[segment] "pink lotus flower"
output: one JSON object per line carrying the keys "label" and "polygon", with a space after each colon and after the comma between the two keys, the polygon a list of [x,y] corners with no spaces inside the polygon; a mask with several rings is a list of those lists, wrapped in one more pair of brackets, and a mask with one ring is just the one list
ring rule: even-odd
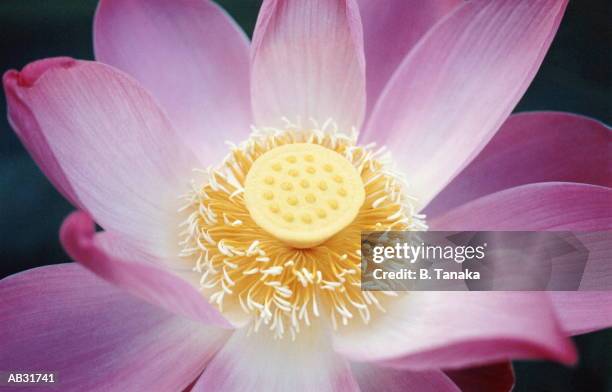
{"label": "pink lotus flower", "polygon": [[[221,9],[206,0],[102,0],[94,23],[96,62],[59,58],[41,60],[4,75],[10,122],[36,162],[61,193],[81,210],[66,218],[60,237],[68,253],[80,263],[37,268],[5,279],[0,284],[1,369],[58,371],[61,390],[192,391],[300,390],[315,391],[389,390],[456,391],[460,389],[507,390],[514,382],[508,359],[542,358],[572,364],[577,356],[569,335],[612,326],[612,295],[608,292],[556,293],[417,292],[395,297],[359,291],[359,231],[371,229],[440,229],[605,230],[611,223],[610,128],[595,121],[571,114],[545,112],[508,116],[534,76],[557,29],[566,5],[566,1],[362,1],[359,6],[351,0],[264,1],[251,44]],[[297,250],[259,227],[246,204],[244,180],[254,160],[275,147],[297,142],[323,145],[354,164],[364,183],[365,201],[354,220],[319,245]],[[405,189],[371,144],[391,149],[396,169],[406,177]],[[610,243],[603,242],[594,258],[605,262]],[[228,139],[238,143],[225,159]],[[104,229],[96,233],[93,220]]]}

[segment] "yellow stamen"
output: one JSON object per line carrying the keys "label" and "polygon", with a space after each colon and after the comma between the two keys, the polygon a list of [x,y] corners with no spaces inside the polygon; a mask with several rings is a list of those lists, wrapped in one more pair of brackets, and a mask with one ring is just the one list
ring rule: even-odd
{"label": "yellow stamen", "polygon": [[[207,184],[194,184],[194,189],[186,198],[186,206],[180,210],[187,214],[180,240],[182,256],[190,261],[201,275],[202,293],[223,312],[242,312],[252,318],[251,329],[256,331],[264,325],[281,338],[287,331],[293,336],[314,321],[312,317],[328,319],[335,328],[347,324],[357,316],[365,322],[371,320],[373,307],[382,310],[385,298],[395,293],[360,291],[360,238],[362,231],[385,230],[421,230],[426,227],[421,216],[415,215],[409,198],[404,195],[403,184],[390,169],[382,150],[373,151],[371,146],[355,146],[356,138],[321,130],[302,131],[273,129],[264,132],[257,130],[251,138],[233,150],[218,170],[210,170]],[[308,226],[320,232],[332,225],[336,225],[324,235],[317,233],[306,241],[297,241]]]}

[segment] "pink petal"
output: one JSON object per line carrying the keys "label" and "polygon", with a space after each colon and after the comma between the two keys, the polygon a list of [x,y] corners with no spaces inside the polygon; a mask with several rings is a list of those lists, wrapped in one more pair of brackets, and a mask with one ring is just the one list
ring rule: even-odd
{"label": "pink petal", "polygon": [[446,373],[459,387],[462,392],[479,392],[483,391],[492,392],[507,392],[511,391],[514,385],[514,371],[510,362],[506,362],[495,364],[470,368],[447,371]]}
{"label": "pink petal", "polygon": [[[38,268],[17,274],[0,281],[0,339],[2,346],[0,369],[20,371],[57,371],[58,391],[120,391],[181,390],[197,377],[213,354],[220,348],[226,338],[225,332],[180,318],[125,294],[100,280],[77,264],[64,264]],[[41,390],[41,387],[31,387],[32,391]]]}
{"label": "pink petal", "polygon": [[[495,193],[481,198],[455,209],[430,222],[430,227],[434,230],[564,230],[584,231],[605,230],[598,233],[575,233],[589,250],[589,257],[587,267],[583,276],[580,288],[586,290],[601,287],[608,287],[612,274],[610,259],[612,243],[609,230],[612,226],[612,189],[590,185],[566,183],[542,183],[522,186]],[[564,330],[572,334],[581,333],[612,326],[612,296],[610,292],[557,292],[550,293]]]}
{"label": "pink petal", "polygon": [[[592,291],[590,292],[554,292],[550,293],[554,304],[556,308],[564,330],[569,334],[575,335],[612,327],[612,292],[608,291]],[[610,252],[609,250],[607,262],[610,263]]]}
{"label": "pink petal", "polygon": [[28,110],[11,110],[16,100],[9,99],[9,112],[19,118],[12,118],[19,126],[19,132],[30,149],[45,152],[34,156],[64,191],[90,212],[102,227],[123,234],[143,248],[163,254],[174,253],[175,240],[172,229],[178,225],[178,196],[187,191],[193,168],[201,165],[179,141],[171,125],[150,96],[130,78],[108,66],[95,62],[59,60],[43,60],[26,67],[21,73],[13,72],[5,76],[5,88],[9,97],[18,97],[20,107]]}
{"label": "pink petal", "polygon": [[556,183],[552,182],[525,185],[498,192],[470,202],[428,222],[431,230],[562,230],[586,231],[610,229],[612,220],[612,189],[591,185],[568,183]]}
{"label": "pink petal", "polygon": [[367,363],[352,364],[353,374],[358,383],[361,392],[404,392],[408,391],[431,392],[462,392],[449,377],[439,370],[417,372],[380,367]]}
{"label": "pink petal", "polygon": [[302,331],[293,342],[290,338],[274,339],[268,331],[268,327],[262,327],[259,332],[247,336],[246,330],[240,330],[235,333],[209,364],[191,392],[223,391],[228,392],[257,391],[281,392],[290,391],[343,392],[358,391],[359,388],[352,376],[348,363],[332,352],[330,342],[321,335],[313,332],[313,328]]}
{"label": "pink petal", "polygon": [[231,328],[231,324],[224,318],[214,306],[210,305],[202,294],[186,280],[165,268],[152,256],[146,254],[134,248],[120,236],[110,233],[101,233],[95,234],[93,222],[85,213],[75,212],[68,217],[62,226],[61,233],[62,243],[69,255],[99,276],[122,289],[166,310],[208,324],[212,324],[226,328]]}
{"label": "pink petal", "polygon": [[576,353],[570,340],[566,338],[557,322],[552,306],[545,293],[495,292],[413,292],[389,304],[385,313],[375,318],[368,325],[337,333],[334,342],[336,351],[355,361],[374,361],[387,366],[417,370],[458,368],[515,359],[537,358],[554,360],[569,364],[575,361]]}
{"label": "pink petal", "polygon": [[205,158],[208,164],[217,164],[228,150],[224,142],[229,139],[239,142],[250,133],[249,53],[247,37],[239,27],[219,6],[208,0],[102,0],[99,5],[94,24],[94,38],[96,58],[125,71],[134,77],[155,96],[165,110],[180,135],[195,152]]}
{"label": "pink petal", "polygon": [[567,2],[563,0],[494,1],[476,0],[464,4],[430,31],[406,57],[383,92],[362,135],[362,143],[375,142],[390,147],[399,166],[406,175],[412,192],[424,206],[481,150],[510,113],[532,80],[551,42],[561,19]]}
{"label": "pink petal", "polygon": [[487,194],[516,186],[537,182],[558,181],[584,183],[612,187],[612,133],[609,127],[597,121],[573,114],[554,112],[533,112],[519,114],[510,116],[488,145],[480,153],[454,180],[443,189],[425,210],[428,216],[435,216],[450,209]]}
{"label": "pink petal", "polygon": [[363,40],[359,12],[354,0],[322,0],[300,1],[266,0],[262,5],[253,37],[252,56],[252,98],[254,114],[257,125],[284,127],[283,116],[296,123],[299,119],[305,129],[312,126],[310,119],[314,119],[321,125],[330,118],[335,121],[342,132],[349,133],[352,127],[359,127],[363,118],[365,106],[365,64],[362,44]]}
{"label": "pink petal", "polygon": [[68,67],[75,61],[69,58],[60,57],[41,61],[28,64],[21,73],[14,70],[9,70],[3,76],[3,81],[7,102],[8,120],[15,132],[38,166],[60,193],[74,205],[82,207],[73,188],[53,154],[45,136],[41,131],[38,122],[27,105],[21,100],[17,91],[23,86],[30,86],[43,73],[49,68],[58,67]]}
{"label": "pink petal", "polygon": [[367,112],[371,112],[381,92],[403,59],[430,28],[437,22],[461,4],[461,0],[388,0],[384,1],[370,0],[358,0],[363,25],[364,47],[366,62]]}

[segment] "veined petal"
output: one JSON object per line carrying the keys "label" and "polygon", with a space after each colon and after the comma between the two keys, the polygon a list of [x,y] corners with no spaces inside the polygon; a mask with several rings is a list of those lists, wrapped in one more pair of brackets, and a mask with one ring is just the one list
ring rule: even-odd
{"label": "veined petal", "polygon": [[[580,285],[580,290],[591,290],[607,286],[612,276],[612,266],[609,261],[612,248],[612,239],[609,230],[612,226],[612,189],[593,185],[565,183],[538,183],[509,189],[480,198],[455,209],[431,221],[431,229],[436,230],[564,230],[585,231],[585,233],[574,233],[589,251],[588,263]],[[572,335],[612,326],[612,295],[608,292],[587,291],[589,292],[555,292],[550,294],[564,330]]]}
{"label": "veined petal", "polygon": [[500,130],[474,160],[449,184],[436,197],[424,211],[430,218],[482,196],[509,188],[530,183],[553,181],[574,182],[612,187],[612,133],[609,127],[593,119],[568,113],[552,112],[532,112],[513,115],[508,118]]}
{"label": "veined petal", "polygon": [[41,130],[36,118],[26,103],[21,100],[18,93],[20,86],[32,83],[49,68],[68,66],[74,62],[71,58],[59,57],[38,61],[28,65],[20,72],[11,69],[3,75],[3,83],[7,101],[8,121],[26,149],[45,175],[61,194],[75,206],[82,207],[71,184],[54,155],[45,136]]}
{"label": "veined petal", "polygon": [[300,332],[294,341],[287,339],[275,339],[266,331],[269,327],[262,325],[256,336],[248,336],[245,330],[236,331],[207,367],[192,391],[213,391],[236,392],[257,390],[274,392],[295,391],[330,392],[350,392],[360,390],[353,378],[347,361],[333,353],[328,339],[314,332],[312,328]]}
{"label": "veined petal", "polygon": [[365,110],[365,67],[362,31],[358,8],[353,0],[320,0],[304,1],[266,0],[261,8],[253,38],[251,66],[252,84],[252,101],[256,125],[284,127],[283,116],[296,123],[299,119],[305,128],[311,128],[310,119],[314,119],[321,125],[329,119],[334,120],[342,132],[350,133],[351,127],[360,127]]}
{"label": "veined petal", "polygon": [[383,92],[362,135],[362,143],[375,142],[390,147],[401,170],[407,174],[412,192],[424,206],[483,148],[513,109],[533,78],[556,32],[567,2],[563,0],[494,1],[476,0],[464,4],[432,29],[406,57]]}
{"label": "veined petal", "polygon": [[[226,340],[228,332],[203,325],[171,314],[124,293],[101,280],[77,264],[61,264],[33,269],[0,280],[0,339],[2,343],[0,358],[0,368],[17,370],[22,372],[43,370],[56,372],[58,389],[63,391],[156,390],[180,391],[197,377],[208,361]],[[39,390],[38,386],[27,390]]]}
{"label": "veined petal", "polygon": [[[593,291],[583,292],[579,291],[577,292],[554,292],[550,293],[555,307],[559,315],[564,330],[568,333],[574,335],[591,332],[597,330],[612,327],[612,292],[608,291]],[[608,257],[607,262],[610,263],[610,248],[608,248]]]}
{"label": "veined petal", "polygon": [[161,307],[171,312],[208,324],[212,324],[226,328],[231,328],[230,324],[219,312],[216,308],[208,303],[203,295],[191,284],[163,266],[162,262],[154,257],[134,248],[120,236],[110,233],[101,233],[95,234],[93,221],[83,212],[75,212],[67,218],[62,226],[61,233],[62,243],[71,257],[107,281],[153,304]]}
{"label": "veined petal", "polygon": [[383,89],[403,59],[430,28],[437,22],[461,4],[461,0],[358,0],[363,27],[364,47],[366,62],[367,113],[370,113]]}
{"label": "veined petal", "polygon": [[[200,166],[197,160],[182,144],[169,122],[150,96],[134,81],[122,73],[106,65],[87,61],[43,60],[44,64],[29,65],[21,72],[10,72],[5,77],[4,84],[8,96],[17,97],[22,108],[27,108],[27,116],[12,120],[19,125],[19,132],[31,151],[45,151],[33,154],[43,167],[53,167],[46,171],[69,197],[87,210],[103,228],[123,234],[144,249],[161,254],[174,253],[175,239],[168,235],[178,224],[178,196],[187,191],[192,168]],[[9,99],[10,115],[19,116],[26,110],[12,111],[12,105],[16,100]]]}
{"label": "veined petal", "polygon": [[179,134],[193,151],[205,158],[207,164],[214,164],[225,155],[227,148],[224,143],[227,139],[238,143],[249,134],[251,125],[249,79],[249,42],[243,31],[218,5],[208,0],[102,0],[97,10],[94,27],[94,39],[96,58],[127,72],[151,92],[165,110]]}
{"label": "veined petal", "polygon": [[513,359],[523,359],[536,358],[554,360],[569,364],[576,360],[575,349],[560,327],[549,299],[545,293],[497,292],[412,292],[388,305],[385,314],[374,319],[366,326],[339,331],[335,336],[334,343],[336,351],[352,360],[377,362],[382,365],[413,370],[444,369],[473,366]]}
{"label": "veined petal", "polygon": [[612,189],[604,187],[583,184],[550,182],[530,184],[508,189],[478,199],[452,210],[441,216],[428,221],[432,230],[525,230],[529,231],[548,230],[570,230],[581,231],[610,229],[612,222]]}
{"label": "veined petal", "polygon": [[443,372],[439,370],[422,371],[418,372],[381,367],[370,363],[355,363],[351,365],[354,376],[358,383],[361,392],[403,392],[408,391],[431,392],[461,392],[454,382]]}

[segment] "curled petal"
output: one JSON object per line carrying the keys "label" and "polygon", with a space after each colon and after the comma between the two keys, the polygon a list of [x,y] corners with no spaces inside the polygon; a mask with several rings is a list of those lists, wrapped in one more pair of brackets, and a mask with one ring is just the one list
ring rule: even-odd
{"label": "curled petal", "polygon": [[170,312],[176,313],[207,324],[212,324],[226,328],[232,328],[229,323],[205,298],[197,289],[186,280],[165,268],[151,256],[132,248],[119,236],[109,233],[95,233],[92,220],[84,212],[75,212],[66,219],[62,227],[61,234],[62,243],[71,257],[107,281],[153,304],[161,307]]}
{"label": "curled petal", "polygon": [[[167,228],[177,227],[179,218],[176,212],[179,202],[177,197],[188,190],[192,169],[201,165],[180,141],[170,123],[149,94],[133,80],[117,70],[100,63],[62,59],[49,59],[31,64],[20,72],[10,71],[4,77],[4,86],[8,96],[19,99],[9,99],[9,110],[23,140],[52,180],[69,199],[88,211],[103,228],[123,234],[144,249],[163,255],[174,254],[174,239]],[[18,103],[20,110],[13,110],[13,104]]]}
{"label": "curled petal", "polygon": [[48,69],[56,67],[70,67],[74,62],[73,58],[59,57],[51,59],[34,62],[25,67],[21,72],[10,70],[3,75],[3,81],[7,102],[8,120],[17,135],[36,163],[45,175],[62,195],[74,205],[78,207],[82,206],[70,182],[53,153],[45,135],[40,128],[38,121],[28,106],[20,97],[19,91],[21,87],[31,85]]}

